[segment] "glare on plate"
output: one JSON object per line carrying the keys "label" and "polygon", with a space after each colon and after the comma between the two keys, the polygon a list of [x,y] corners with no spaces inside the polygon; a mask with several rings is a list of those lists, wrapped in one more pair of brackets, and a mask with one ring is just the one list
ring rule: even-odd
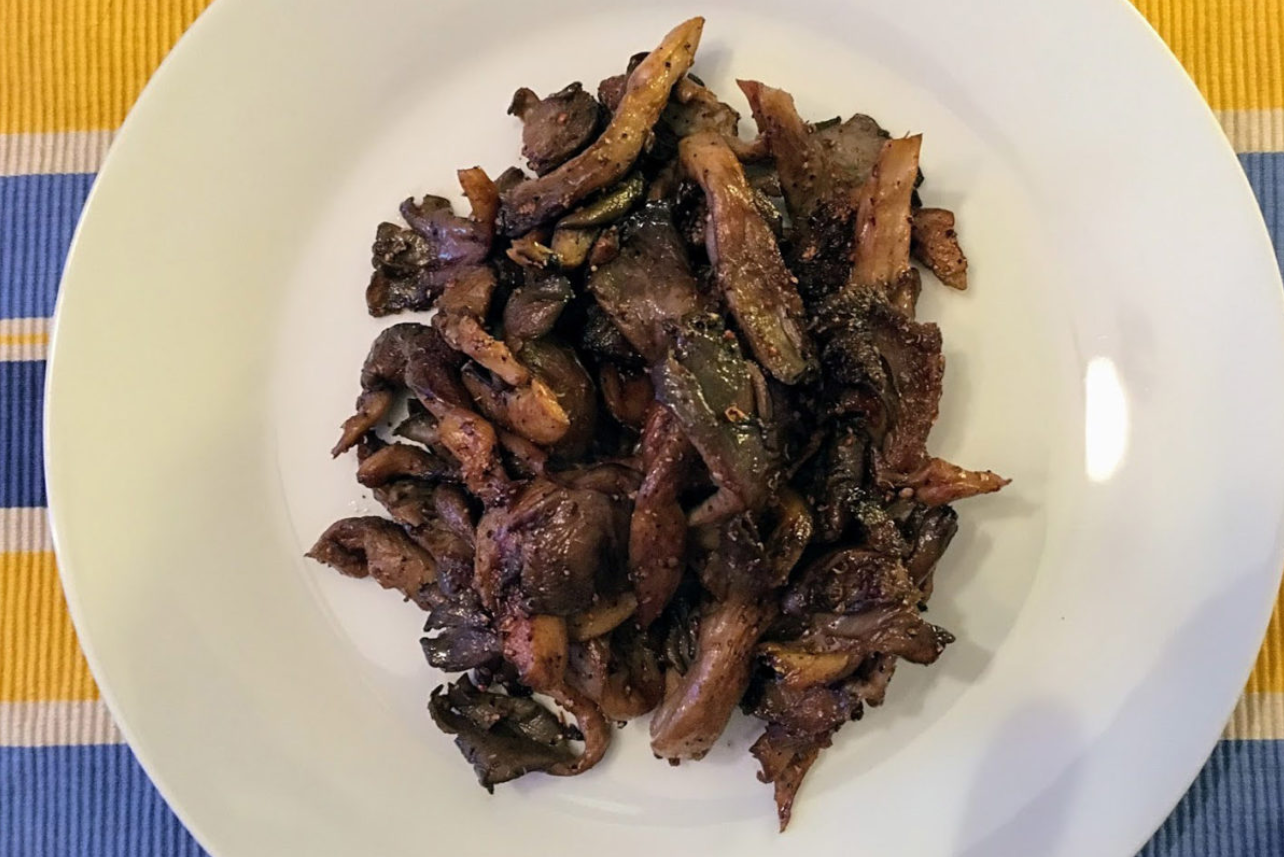
{"label": "glare on plate", "polygon": [[1085,375],[1085,468],[1090,480],[1098,482],[1107,480],[1115,473],[1124,458],[1127,448],[1129,428],[1128,404],[1123,385],[1114,363],[1108,358],[1099,356],[1089,360]]}

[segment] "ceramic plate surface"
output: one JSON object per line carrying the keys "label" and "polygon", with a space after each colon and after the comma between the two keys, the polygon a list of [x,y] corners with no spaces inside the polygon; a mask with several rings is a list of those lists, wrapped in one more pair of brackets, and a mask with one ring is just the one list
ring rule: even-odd
{"label": "ceramic plate surface", "polygon": [[[1268,618],[1284,557],[1284,315],[1276,263],[1248,185],[1206,106],[1163,45],[1125,2],[747,0],[642,4],[291,0],[219,0],[183,40],[139,101],[98,180],[65,273],[50,369],[46,445],[57,550],[76,625],[104,694],[146,768],[195,835],[218,857],[536,853],[691,854],[799,854],[837,844],[869,855],[1132,855],[1170,809],[1205,760],[1244,682]],[[708,17],[696,71],[748,116],[733,79],[750,76],[793,91],[805,117],[868,112],[895,134],[923,132],[927,199],[956,211],[973,269],[968,293],[925,286],[920,315],[942,325],[949,368],[934,452],[1015,479],[1001,495],[961,503],[962,531],[938,573],[931,617],[960,637],[933,669],[901,668],[884,707],[842,731],[806,781],[788,834],[777,836],[770,789],[755,782],[750,723],[735,724],[705,762],[672,768],[650,757],[641,723],[622,731],[606,762],[580,779],[527,778],[487,795],[424,710],[436,676],[419,654],[420,612],[366,581],[346,580],[301,556],[330,520],[374,507],[353,482],[353,461],[326,453],[357,392],[358,367],[378,328],[362,302],[374,227],[408,194],[455,192],[454,169],[479,164],[494,174],[518,159],[519,125],[504,110],[519,85],[547,92],[579,79],[590,87],[694,13]]]}

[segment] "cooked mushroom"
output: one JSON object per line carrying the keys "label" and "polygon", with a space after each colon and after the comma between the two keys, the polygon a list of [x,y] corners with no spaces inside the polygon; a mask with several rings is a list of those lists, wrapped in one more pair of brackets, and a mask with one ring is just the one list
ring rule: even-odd
{"label": "cooked mushroom", "polygon": [[769,373],[785,383],[798,383],[810,368],[811,346],[802,317],[803,309],[793,278],[785,265],[771,231],[755,204],[740,164],[723,137],[713,132],[703,132],[683,140],[680,149],[683,169],[704,188],[709,210],[705,244],[728,306],[748,342],[755,358]]}
{"label": "cooked mushroom", "polygon": [[584,91],[580,83],[576,82],[542,99],[529,89],[523,87],[515,93],[508,112],[523,121],[523,153],[531,169],[541,176],[559,166],[590,143],[599,127],[600,108],[593,96]]}
{"label": "cooked mushroom", "polygon": [[758,128],[756,139],[739,139],[739,114],[691,71],[704,20],[692,17],[589,94],[578,82],[545,97],[520,88],[509,110],[522,120],[522,151],[535,177],[511,166],[494,181],[478,166],[457,172],[471,212],[457,215],[446,198],[430,195],[402,203],[401,221],[377,226],[365,301],[371,315],[433,310],[427,323],[394,324],[375,338],[361,372],[359,397],[332,454],[356,449],[357,479],[389,516],[345,518],[328,528],[308,554],[349,576],[373,578],[428,610],[420,645],[431,668],[468,673],[431,693],[430,717],[458,746],[486,789],[531,772],[576,776],[605,758],[614,724],[650,713],[651,750],[674,763],[710,754],[738,706],[764,729],[750,751],[774,790],[780,827],[787,826],[803,779],[843,726],[883,703],[898,664],[933,664],[955,638],[925,615],[943,555],[960,527],[953,501],[1001,489],[1008,479],[946,462],[927,448],[946,377],[941,330],[916,316],[923,264],[949,287],[966,288],[967,266],[949,210],[923,206],[919,136],[893,138],[867,114],[808,123],[787,91],[741,80]]}
{"label": "cooked mushroom", "polygon": [[658,618],[679,585],[685,565],[687,519],[679,497],[686,484],[694,461],[695,451],[670,411],[659,404],[653,404],[648,414],[641,441],[645,478],[638,492],[630,525],[629,560],[630,575],[638,600],[637,622],[644,627]]}
{"label": "cooked mushroom", "polygon": [[413,542],[403,530],[390,520],[377,517],[355,517],[341,520],[330,526],[319,538],[307,555],[334,568],[347,576],[359,578],[371,577],[384,588],[397,590],[426,609],[432,601],[426,590],[436,579],[437,573],[435,561],[425,550]]}
{"label": "cooked mushroom", "polygon": [[503,196],[501,219],[506,233],[515,237],[567,211],[578,202],[606,187],[626,174],[641,152],[649,132],[666,105],[672,86],[690,69],[705,20],[697,17],[685,22],[670,32],[656,49],[644,59],[630,75],[623,94],[608,126],[586,150],[546,175],[520,184]]}

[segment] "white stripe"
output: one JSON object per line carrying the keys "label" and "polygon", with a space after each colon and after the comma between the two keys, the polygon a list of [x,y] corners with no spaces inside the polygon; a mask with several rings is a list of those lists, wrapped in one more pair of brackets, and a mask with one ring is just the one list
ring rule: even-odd
{"label": "white stripe", "polygon": [[110,130],[0,134],[0,176],[12,176],[51,173],[92,173],[98,171],[115,132]]}
{"label": "white stripe", "polygon": [[48,318],[18,318],[14,319],[0,319],[0,362],[9,361],[42,360],[46,359],[50,323]]}
{"label": "white stripe", "polygon": [[33,552],[54,550],[45,508],[0,508],[0,552]]}
{"label": "white stripe", "polygon": [[105,704],[101,701],[59,701],[55,702],[16,702],[0,703],[0,746],[19,747],[39,747],[112,744],[123,743],[123,738],[115,725]]}
{"label": "white stripe", "polygon": [[1284,740],[1284,693],[1246,693],[1241,698],[1223,735],[1224,739],[1261,740]]}
{"label": "white stripe", "polygon": [[1284,108],[1252,110],[1226,110],[1214,111],[1235,151],[1242,153],[1284,151]]}

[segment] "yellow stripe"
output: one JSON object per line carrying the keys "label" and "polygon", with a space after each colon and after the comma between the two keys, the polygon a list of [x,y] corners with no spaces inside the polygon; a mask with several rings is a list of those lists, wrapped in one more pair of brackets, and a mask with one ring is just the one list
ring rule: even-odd
{"label": "yellow stripe", "polygon": [[103,129],[118,127],[150,74],[188,25],[208,4],[209,0],[0,0],[0,134]]}
{"label": "yellow stripe", "polygon": [[17,702],[98,699],[98,692],[79,647],[63,598],[53,553],[49,551],[0,553],[0,702]]}
{"label": "yellow stripe", "polygon": [[0,334],[0,347],[11,347],[41,345],[47,345],[47,334],[41,333],[27,333],[23,334]]}
{"label": "yellow stripe", "polygon": [[1263,645],[1246,689],[1246,693],[1284,693],[1284,607],[1278,599]]}
{"label": "yellow stripe", "polygon": [[[108,129],[117,127],[158,62],[210,0],[0,0],[0,133]],[[1216,110],[1284,108],[1284,71],[1281,67],[1281,45],[1284,41],[1284,0],[1133,0],[1173,49]]]}
{"label": "yellow stripe", "polygon": [[1284,107],[1284,0],[1132,0],[1169,45],[1195,81],[1212,107],[1217,110],[1266,109]]}

